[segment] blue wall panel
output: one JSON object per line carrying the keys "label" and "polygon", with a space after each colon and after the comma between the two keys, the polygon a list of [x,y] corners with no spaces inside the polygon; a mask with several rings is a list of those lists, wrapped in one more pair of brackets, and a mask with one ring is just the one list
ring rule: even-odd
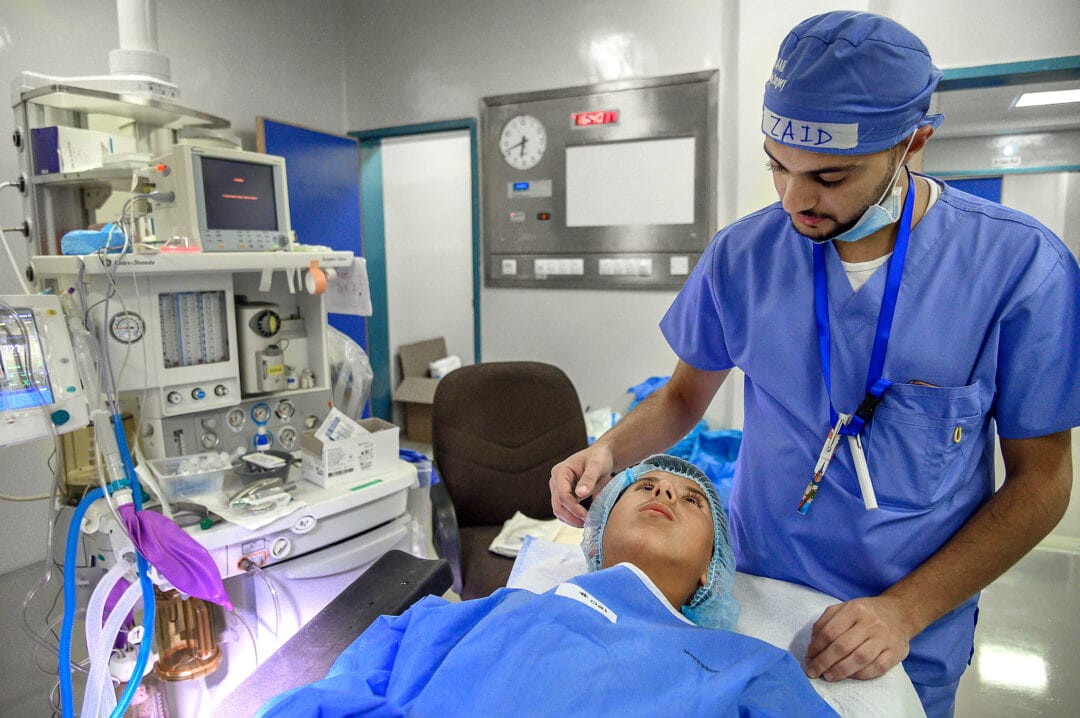
{"label": "blue wall panel", "polygon": [[1001,203],[1001,195],[1002,177],[993,177],[954,179],[946,180],[947,184],[955,188],[997,203]]}
{"label": "blue wall panel", "polygon": [[[359,159],[358,142],[352,138],[330,134],[262,118],[262,129],[266,153],[285,156],[292,227],[301,243],[328,246],[335,250],[350,250],[357,256],[364,256],[361,229]],[[367,351],[368,343],[365,317],[331,314],[329,323],[349,336]]]}

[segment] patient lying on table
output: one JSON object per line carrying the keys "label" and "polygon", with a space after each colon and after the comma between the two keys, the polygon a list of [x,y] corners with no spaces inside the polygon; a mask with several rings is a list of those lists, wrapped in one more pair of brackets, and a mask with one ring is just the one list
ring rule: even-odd
{"label": "patient lying on table", "polygon": [[835,712],[817,695],[791,654],[757,639],[729,632],[740,611],[731,593],[734,566],[726,520],[712,483],[695,466],[674,457],[657,455],[615,477],[593,503],[582,540],[590,572],[571,579],[540,595],[523,589],[502,589],[488,597],[454,604],[429,595],[399,617],[381,616],[342,654],[323,680],[278,696],[260,711],[261,716],[432,715],[555,715],[602,709],[605,714],[649,715],[657,714],[834,716]]}

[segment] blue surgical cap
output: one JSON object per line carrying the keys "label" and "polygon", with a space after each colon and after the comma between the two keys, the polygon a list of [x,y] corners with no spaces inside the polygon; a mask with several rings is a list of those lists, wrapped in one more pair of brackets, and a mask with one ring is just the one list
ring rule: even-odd
{"label": "blue surgical cap", "polygon": [[713,552],[707,571],[706,584],[698,588],[688,603],[679,609],[687,618],[700,626],[733,630],[739,615],[739,604],[732,595],[735,572],[735,565],[731,539],[725,514],[715,488],[707,475],[691,463],[671,455],[659,454],[650,457],[643,462],[627,469],[613,477],[592,502],[585,522],[582,546],[590,572],[598,570],[603,566],[603,534],[612,509],[625,490],[643,475],[653,471],[662,471],[686,478],[698,484],[708,498],[713,524]]}
{"label": "blue surgical cap", "polygon": [[871,13],[840,11],[814,16],[800,23],[784,38],[765,90],[762,123],[763,134],[784,145],[827,154],[871,154],[897,145],[922,125],[940,126],[942,115],[927,115],[932,95],[943,73],[932,64],[928,49],[915,35],[893,20]]}

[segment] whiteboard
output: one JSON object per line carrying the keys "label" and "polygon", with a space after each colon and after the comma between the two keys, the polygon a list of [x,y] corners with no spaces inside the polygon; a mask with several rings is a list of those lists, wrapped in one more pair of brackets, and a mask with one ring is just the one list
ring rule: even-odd
{"label": "whiteboard", "polygon": [[566,227],[692,224],[694,220],[695,137],[682,137],[653,140],[602,143],[566,147]]}

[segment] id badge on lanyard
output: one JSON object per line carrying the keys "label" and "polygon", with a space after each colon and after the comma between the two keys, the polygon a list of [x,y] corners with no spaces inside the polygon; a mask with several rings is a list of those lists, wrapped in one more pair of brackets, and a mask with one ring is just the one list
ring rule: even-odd
{"label": "id badge on lanyard", "polygon": [[846,436],[866,510],[877,509],[877,503],[861,440],[861,433],[871,418],[885,391],[893,383],[881,376],[910,234],[915,194],[914,183],[908,170],[909,188],[900,220],[895,247],[889,263],[885,290],[879,315],[867,378],[865,397],[853,414],[838,414],[831,403],[831,338],[828,307],[825,248],[820,243],[813,246],[815,299],[815,311],[819,343],[826,393],[829,398],[831,427],[827,434],[810,479],[796,510],[806,516],[821,488],[825,473],[839,446],[841,435]]}

